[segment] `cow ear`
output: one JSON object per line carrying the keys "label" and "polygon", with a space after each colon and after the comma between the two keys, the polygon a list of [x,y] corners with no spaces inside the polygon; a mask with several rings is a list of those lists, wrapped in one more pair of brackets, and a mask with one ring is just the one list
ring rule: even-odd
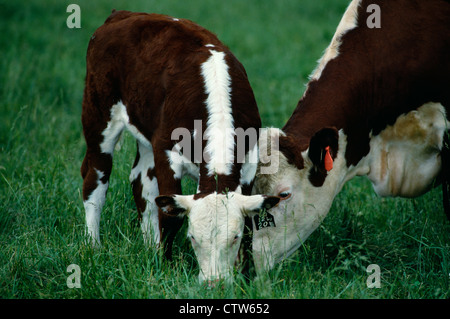
{"label": "cow ear", "polygon": [[333,128],[324,128],[319,131],[311,138],[308,153],[308,155],[313,164],[313,167],[310,172],[309,178],[314,186],[321,186],[323,183],[327,173],[333,169],[333,164],[338,152],[338,143],[339,135],[336,128],[332,127]]}
{"label": "cow ear", "polygon": [[180,195],[162,195],[155,198],[156,203],[163,213],[170,216],[177,217],[182,217],[186,215],[190,210],[192,206],[193,202],[193,196],[191,195],[186,196]]}
{"label": "cow ear", "polygon": [[250,215],[259,214],[260,210],[264,209],[268,210],[277,205],[281,199],[280,197],[276,196],[254,195],[250,196],[246,196],[240,195],[244,198],[242,202],[242,208],[245,214],[246,215]]}

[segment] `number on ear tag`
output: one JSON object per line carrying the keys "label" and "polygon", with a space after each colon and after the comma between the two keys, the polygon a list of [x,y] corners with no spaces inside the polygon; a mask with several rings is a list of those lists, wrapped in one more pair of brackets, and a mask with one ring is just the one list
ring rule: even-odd
{"label": "number on ear tag", "polygon": [[254,218],[256,229],[259,230],[263,228],[272,227],[276,227],[273,215],[272,215],[264,210],[259,214],[261,215],[255,215]]}

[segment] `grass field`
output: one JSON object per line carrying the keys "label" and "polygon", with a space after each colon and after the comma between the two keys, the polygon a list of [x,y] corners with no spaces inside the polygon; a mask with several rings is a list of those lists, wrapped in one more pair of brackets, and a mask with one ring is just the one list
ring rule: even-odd
{"label": "grass field", "polygon": [[[233,287],[207,290],[197,283],[198,266],[183,232],[176,239],[174,263],[169,264],[154,251],[145,248],[136,218],[137,214],[128,179],[135,153],[135,142],[126,134],[121,151],[116,153],[109,191],[101,222],[102,249],[94,251],[83,244],[84,212],[80,193],[82,182],[79,170],[85,149],[80,120],[85,70],[85,54],[90,35],[102,24],[113,8],[162,13],[193,20],[214,32],[226,43],[245,66],[256,96],[264,126],[282,126],[289,117],[304,90],[307,78],[330,40],[347,4],[347,0],[323,1],[312,0],[146,1],[62,1],[58,0],[20,1],[0,0],[0,298],[450,298],[450,225],[443,213],[440,187],[417,199],[382,199],[376,196],[366,178],[358,178],[348,183],[336,199],[328,216],[320,227],[294,255],[258,280],[249,282],[237,274]],[[81,29],[68,29],[66,8],[72,2],[81,6]],[[381,288],[368,289],[366,267],[371,264],[379,264],[381,272]],[[69,264],[78,264],[81,271],[81,288],[69,289],[67,283]],[[196,185],[186,180],[184,192],[193,192]]]}

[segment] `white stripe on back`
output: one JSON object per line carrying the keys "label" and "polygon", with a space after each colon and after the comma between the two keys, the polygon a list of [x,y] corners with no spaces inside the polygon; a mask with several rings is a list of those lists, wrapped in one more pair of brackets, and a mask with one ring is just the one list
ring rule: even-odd
{"label": "white stripe on back", "polygon": [[204,79],[205,91],[208,96],[205,103],[207,108],[208,116],[207,127],[203,138],[207,140],[205,152],[210,158],[205,158],[207,162],[208,175],[219,174],[230,175],[234,159],[234,124],[231,103],[231,80],[225,58],[225,53],[212,50],[210,50],[211,56],[201,66],[201,73]]}
{"label": "white stripe on back", "polygon": [[341,44],[341,38],[348,32],[353,29],[357,27],[358,11],[360,4],[361,0],[353,0],[348,6],[343,16],[329,45],[320,59],[317,67],[310,76],[310,80],[315,80],[319,79],[325,67],[329,61],[335,59],[339,54],[339,48]]}

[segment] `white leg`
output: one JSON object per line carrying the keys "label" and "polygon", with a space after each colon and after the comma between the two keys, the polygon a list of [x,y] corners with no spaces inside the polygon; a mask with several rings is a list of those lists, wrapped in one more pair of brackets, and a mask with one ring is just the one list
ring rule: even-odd
{"label": "white leg", "polygon": [[108,187],[108,183],[102,183],[101,179],[104,175],[102,172],[96,169],[97,175],[97,186],[86,201],[84,201],[84,206],[86,215],[86,219],[87,233],[88,239],[93,246],[100,246],[100,242],[99,227],[101,211],[103,206],[105,202],[106,194]]}
{"label": "white leg", "polygon": [[[104,204],[110,175],[112,167],[112,159],[115,146],[125,126],[125,122],[127,118],[124,114],[125,106],[120,102],[112,106],[110,112],[111,116],[109,120],[106,124],[106,128],[102,131],[95,131],[92,126],[95,121],[85,118],[83,123],[84,129],[91,133],[86,137],[87,149],[81,170],[83,178],[83,195],[86,218],[86,222],[88,239],[93,246],[99,246],[100,242],[99,227],[101,211]],[[98,118],[99,122],[103,118]],[[101,143],[97,144],[99,140]]]}
{"label": "white leg", "polygon": [[[159,194],[157,179],[152,173],[155,165],[152,146],[148,147],[139,142],[138,144],[139,159],[132,170],[130,176],[130,181],[132,184],[136,203],[142,214],[141,229],[143,233],[144,241],[148,246],[158,247],[160,240],[158,213],[158,208],[155,203],[155,199]],[[146,203],[140,209],[139,201],[143,201]]]}

